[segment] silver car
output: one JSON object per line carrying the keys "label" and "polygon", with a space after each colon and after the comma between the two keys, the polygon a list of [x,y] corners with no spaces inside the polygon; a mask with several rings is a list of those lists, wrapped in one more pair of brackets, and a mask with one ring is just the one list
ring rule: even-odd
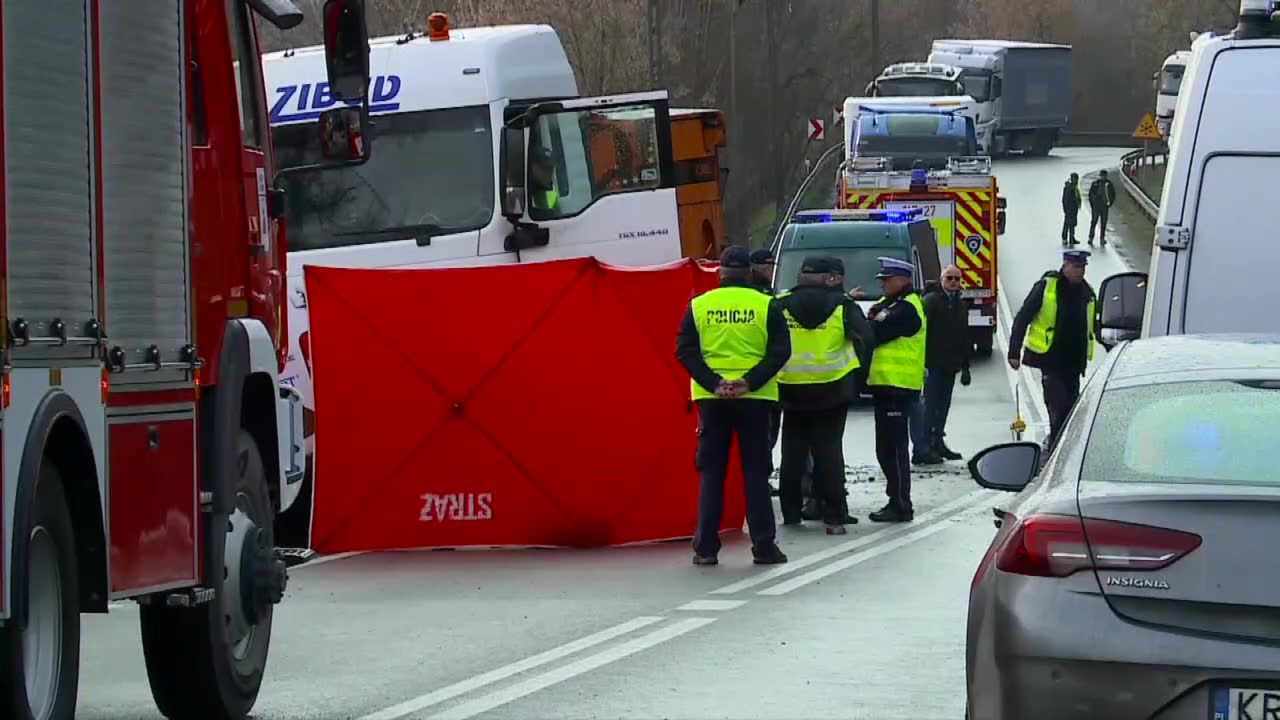
{"label": "silver car", "polygon": [[1280,337],[1212,336],[1156,337],[1118,345],[1095,371],[1064,427],[1062,440],[1041,469],[1039,444],[1011,443],[988,448],[971,459],[970,472],[982,487],[1021,493],[1006,509],[996,511],[999,530],[972,580],[967,632],[967,701],[971,720],[1141,720],[1280,720]]}

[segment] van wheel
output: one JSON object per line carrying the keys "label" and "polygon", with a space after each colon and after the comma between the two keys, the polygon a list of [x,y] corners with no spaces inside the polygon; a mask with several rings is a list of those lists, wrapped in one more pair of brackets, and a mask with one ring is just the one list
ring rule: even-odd
{"label": "van wheel", "polygon": [[205,544],[213,568],[222,568],[221,577],[207,579],[216,596],[210,602],[194,608],[168,607],[160,595],[141,608],[140,618],[145,660],[153,697],[162,714],[172,719],[236,720],[248,716],[260,690],[268,654],[274,605],[282,599],[286,575],[284,564],[275,558],[273,538],[274,511],[267,486],[263,461],[256,442],[247,432],[240,431],[232,489],[232,514],[211,515],[209,541]]}
{"label": "van wheel", "polygon": [[25,541],[27,572],[25,578],[15,578],[14,594],[25,593],[27,612],[26,628],[11,623],[0,629],[0,717],[21,720],[69,720],[74,717],[77,701],[80,622],[78,572],[73,530],[60,476],[52,464],[46,462],[39,475],[31,515],[31,530]]}

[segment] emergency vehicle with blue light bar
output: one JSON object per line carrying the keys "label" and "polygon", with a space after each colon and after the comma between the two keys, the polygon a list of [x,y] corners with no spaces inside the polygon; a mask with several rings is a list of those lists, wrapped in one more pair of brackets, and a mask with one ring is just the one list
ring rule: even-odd
{"label": "emergency vehicle with blue light bar", "polygon": [[836,209],[830,210],[805,210],[797,212],[794,217],[793,222],[802,224],[860,220],[898,223],[903,222],[909,222],[922,217],[924,212],[920,207],[901,211]]}
{"label": "emergency vehicle with blue light bar", "polygon": [[886,103],[884,98],[847,98],[846,105],[845,157],[837,178],[837,196],[841,209],[896,211],[919,209],[937,232],[937,261],[943,266],[954,263],[962,272],[962,293],[969,301],[969,333],[978,352],[984,356],[993,353],[998,301],[998,236],[1004,232],[1005,200],[1001,198],[989,155],[978,154],[973,118],[962,105],[935,107],[919,98],[890,98],[898,102]]}

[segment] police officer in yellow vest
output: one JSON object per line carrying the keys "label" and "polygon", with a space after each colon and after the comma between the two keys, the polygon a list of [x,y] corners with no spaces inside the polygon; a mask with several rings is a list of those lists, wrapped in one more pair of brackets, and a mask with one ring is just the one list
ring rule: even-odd
{"label": "police officer in yellow vest", "polygon": [[1069,249],[1062,252],[1063,264],[1059,270],[1047,272],[1032,288],[1012,322],[1007,362],[1016,370],[1023,364],[1040,369],[1045,404],[1049,413],[1050,431],[1045,446],[1050,449],[1054,446],[1064,422],[1079,394],[1080,380],[1094,354],[1095,345],[1093,328],[1096,297],[1094,290],[1083,278],[1090,254],[1088,250]]}
{"label": "police officer in yellow vest", "polygon": [[869,314],[875,338],[875,346],[867,381],[875,400],[876,455],[887,482],[888,502],[884,508],[870,514],[870,520],[877,522],[910,522],[914,516],[911,494],[908,418],[912,408],[918,404],[924,381],[927,322],[920,296],[913,287],[914,267],[910,262],[881,256],[879,277],[883,290],[882,299],[873,306]]}
{"label": "police officer in yellow vest", "polygon": [[862,365],[859,348],[869,349],[871,341],[869,324],[855,302],[843,293],[845,266],[838,257],[816,256],[803,259],[796,287],[779,297],[791,336],[791,357],[778,376],[783,410],[782,451],[780,498],[785,525],[801,524],[803,497],[801,482],[810,455],[813,459],[813,496],[818,499],[827,534],[846,535],[845,523],[858,521],[848,516],[845,489],[843,441],[848,409],[857,394],[857,372]]}
{"label": "police officer in yellow vest", "polygon": [[755,564],[782,564],[788,560],[775,543],[776,529],[768,481],[771,449],[769,443],[771,406],[778,401],[777,374],[792,355],[785,317],[773,298],[751,286],[750,252],[742,246],[729,246],[720,258],[721,287],[693,298],[684,317],[677,340],[676,355],[691,376],[691,394],[698,407],[702,428],[700,455],[701,482],[697,528],[693,542],[695,565],[715,565],[718,561],[725,481],[733,438],[737,433],[744,477],[748,523]]}

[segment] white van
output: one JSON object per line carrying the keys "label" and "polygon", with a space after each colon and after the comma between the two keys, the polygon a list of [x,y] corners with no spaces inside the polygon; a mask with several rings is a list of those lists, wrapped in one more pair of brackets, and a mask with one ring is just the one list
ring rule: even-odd
{"label": "white van", "polygon": [[1239,26],[1227,36],[1203,36],[1194,42],[1175,112],[1179,128],[1171,144],[1149,273],[1131,272],[1107,278],[1100,287],[1100,341],[1108,347],[1130,337],[1219,332],[1280,333],[1280,312],[1274,312],[1276,273],[1280,271],[1280,242],[1276,241],[1277,189],[1280,184],[1280,132],[1276,131],[1280,108],[1280,5],[1276,0],[1242,0]]}

